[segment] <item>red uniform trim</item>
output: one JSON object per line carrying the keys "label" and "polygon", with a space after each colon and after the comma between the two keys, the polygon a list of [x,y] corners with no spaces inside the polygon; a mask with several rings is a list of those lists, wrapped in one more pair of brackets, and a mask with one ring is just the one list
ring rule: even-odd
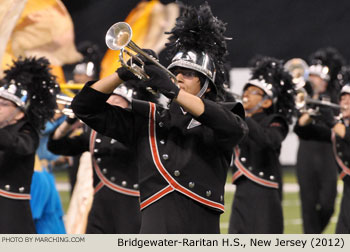
{"label": "red uniform trim", "polygon": [[155,165],[158,170],[163,177],[169,184],[173,189],[178,191],[184,194],[192,199],[210,207],[218,209],[224,212],[224,205],[204,198],[196,194],[179,184],[168,172],[164,167],[160,159],[157,146],[155,126],[155,118],[156,108],[154,103],[150,103],[149,122],[149,139],[152,156]]}
{"label": "red uniform trim", "polygon": [[94,194],[95,194],[105,185],[100,181],[96,187],[94,189]]}
{"label": "red uniform trim", "polygon": [[342,175],[341,179],[347,175],[349,175],[350,177],[350,168],[346,166],[340,158],[337,153],[336,146],[336,135],[334,131],[332,130],[331,136],[333,151],[337,164],[339,165],[342,170],[342,171],[344,174],[345,175],[339,174]]}
{"label": "red uniform trim", "polygon": [[242,165],[240,161],[239,162],[240,151],[238,147],[236,147],[234,148],[235,156],[235,164],[238,169],[247,177],[257,183],[268,187],[275,188],[279,188],[279,187],[278,183],[269,181],[258,177],[256,176],[252,173],[243,165]]}
{"label": "red uniform trim", "polygon": [[239,177],[243,175],[243,173],[239,170],[238,170],[233,174],[232,178],[232,182],[233,184],[235,180],[236,181]]}
{"label": "red uniform trim", "polygon": [[[93,166],[97,175],[102,183],[109,188],[117,192],[131,196],[135,196],[139,197],[140,195],[139,191],[122,187],[109,181],[103,174],[93,155],[92,156],[92,158]],[[93,153],[94,147],[94,143],[96,136],[96,131],[92,130],[90,140],[90,150],[91,154]]]}
{"label": "red uniform trim", "polygon": [[339,176],[340,179],[343,179],[347,174],[343,171],[342,171]]}
{"label": "red uniform trim", "polygon": [[13,199],[18,200],[30,200],[31,198],[30,194],[23,194],[10,192],[3,190],[0,189],[0,196]]}
{"label": "red uniform trim", "polygon": [[170,185],[169,185],[164,188],[147,199],[140,204],[140,209],[142,210],[151,204],[163,197],[174,190]]}

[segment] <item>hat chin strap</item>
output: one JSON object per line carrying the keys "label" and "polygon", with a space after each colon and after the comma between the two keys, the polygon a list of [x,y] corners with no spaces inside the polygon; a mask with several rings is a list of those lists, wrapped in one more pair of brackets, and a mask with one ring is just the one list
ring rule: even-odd
{"label": "hat chin strap", "polygon": [[260,109],[264,101],[268,99],[269,98],[266,94],[261,101],[252,108],[247,110],[246,111],[247,114],[251,114],[255,112],[259,109]]}
{"label": "hat chin strap", "polygon": [[209,85],[209,80],[207,77],[203,86],[199,92],[198,92],[196,96],[198,97],[202,97],[205,93]]}
{"label": "hat chin strap", "polygon": [[[202,97],[206,91],[208,87],[209,83],[209,81],[207,77],[206,80],[203,86],[200,91],[195,95],[198,97]],[[181,110],[183,114],[187,114],[187,113],[180,105]]]}

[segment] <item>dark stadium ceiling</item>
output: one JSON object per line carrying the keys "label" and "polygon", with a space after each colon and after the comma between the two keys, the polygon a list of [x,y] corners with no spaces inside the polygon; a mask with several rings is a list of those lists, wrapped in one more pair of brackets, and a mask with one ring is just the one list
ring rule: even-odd
{"label": "dark stadium ceiling", "polygon": [[[244,67],[255,54],[267,55],[283,59],[287,59],[295,57],[300,57],[307,59],[312,52],[321,47],[330,46],[336,47],[346,58],[350,58],[350,51],[349,47],[350,35],[347,31],[350,26],[350,16],[348,11],[350,7],[350,1],[345,0],[331,1],[310,0],[306,1],[300,0],[237,0],[233,1],[221,0],[208,0],[214,14],[227,23],[227,36],[234,39],[228,43],[230,55],[228,59],[232,67]],[[139,1],[133,0],[126,1],[116,0],[63,0],[72,17],[74,23],[77,43],[86,40],[90,40],[98,44],[103,52],[107,49],[104,43],[105,33],[111,24],[125,19],[128,14]],[[197,5],[205,1],[181,1]],[[160,1],[166,3],[173,1]]]}

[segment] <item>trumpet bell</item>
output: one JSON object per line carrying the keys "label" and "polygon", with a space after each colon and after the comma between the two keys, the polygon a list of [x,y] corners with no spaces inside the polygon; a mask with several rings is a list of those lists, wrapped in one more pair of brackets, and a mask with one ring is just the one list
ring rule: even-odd
{"label": "trumpet bell", "polygon": [[301,88],[296,91],[295,100],[295,105],[297,110],[301,110],[301,109],[305,108],[307,95],[306,91],[302,88]]}
{"label": "trumpet bell", "polygon": [[305,80],[307,79],[309,68],[307,64],[303,59],[299,58],[293,58],[289,60],[284,64],[284,66],[285,70],[290,73],[291,77],[292,75],[292,80],[295,85],[295,87],[297,90],[305,85]]}
{"label": "trumpet bell", "polygon": [[[150,55],[145,52],[139,47],[131,40],[132,36],[132,30],[129,24],[122,22],[118,22],[111,26],[108,30],[105,37],[106,45],[112,50],[120,50],[119,57],[122,66],[126,68],[134,74],[141,79],[145,80],[149,79],[149,77],[144,70],[145,61],[140,58],[141,55],[147,60],[151,62],[160,68],[165,72],[171,77],[176,84],[177,82],[176,76],[173,74],[166,68],[159,63],[157,59]],[[128,55],[130,58],[130,63],[124,61],[124,55]],[[137,64],[132,62],[139,62]]]}
{"label": "trumpet bell", "polygon": [[116,23],[110,27],[106,34],[105,41],[107,46],[112,50],[119,50],[125,47],[130,43],[132,36],[132,30],[129,24],[128,24],[124,22],[119,22],[117,23]]}

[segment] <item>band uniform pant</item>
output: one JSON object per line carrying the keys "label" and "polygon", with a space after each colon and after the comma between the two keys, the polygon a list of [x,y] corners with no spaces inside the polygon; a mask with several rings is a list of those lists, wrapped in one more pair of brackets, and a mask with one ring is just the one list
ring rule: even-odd
{"label": "band uniform pant", "polygon": [[337,193],[337,168],[333,153],[331,144],[319,142],[301,140],[298,152],[297,163],[297,177],[300,188],[300,194],[302,210],[303,228],[305,233],[322,233],[329,221],[334,211],[334,207]]}
{"label": "band uniform pant", "polygon": [[5,234],[35,234],[36,232],[31,210],[30,205],[30,200],[16,200],[3,197],[0,197],[0,233]]}
{"label": "band uniform pant", "polygon": [[174,191],[155,202],[142,210],[141,214],[142,218],[141,230],[140,233],[153,234],[157,233],[166,234],[220,234],[220,213],[201,204],[178,192]]}
{"label": "band uniform pant", "polygon": [[350,178],[348,175],[344,182],[344,187],[342,200],[341,202],[340,213],[338,217],[338,220],[336,228],[336,233],[339,234],[350,234]]}
{"label": "band uniform pant", "polygon": [[125,195],[111,190],[105,186],[98,191],[94,196],[93,203],[88,218],[86,233],[89,234],[135,234],[139,233],[141,221],[139,198]]}
{"label": "band uniform pant", "polygon": [[283,216],[280,193],[277,189],[269,188],[258,184],[244,177],[242,177],[237,181],[235,194],[232,206],[229,227],[229,234],[278,234],[283,233],[284,224],[283,223]]}

